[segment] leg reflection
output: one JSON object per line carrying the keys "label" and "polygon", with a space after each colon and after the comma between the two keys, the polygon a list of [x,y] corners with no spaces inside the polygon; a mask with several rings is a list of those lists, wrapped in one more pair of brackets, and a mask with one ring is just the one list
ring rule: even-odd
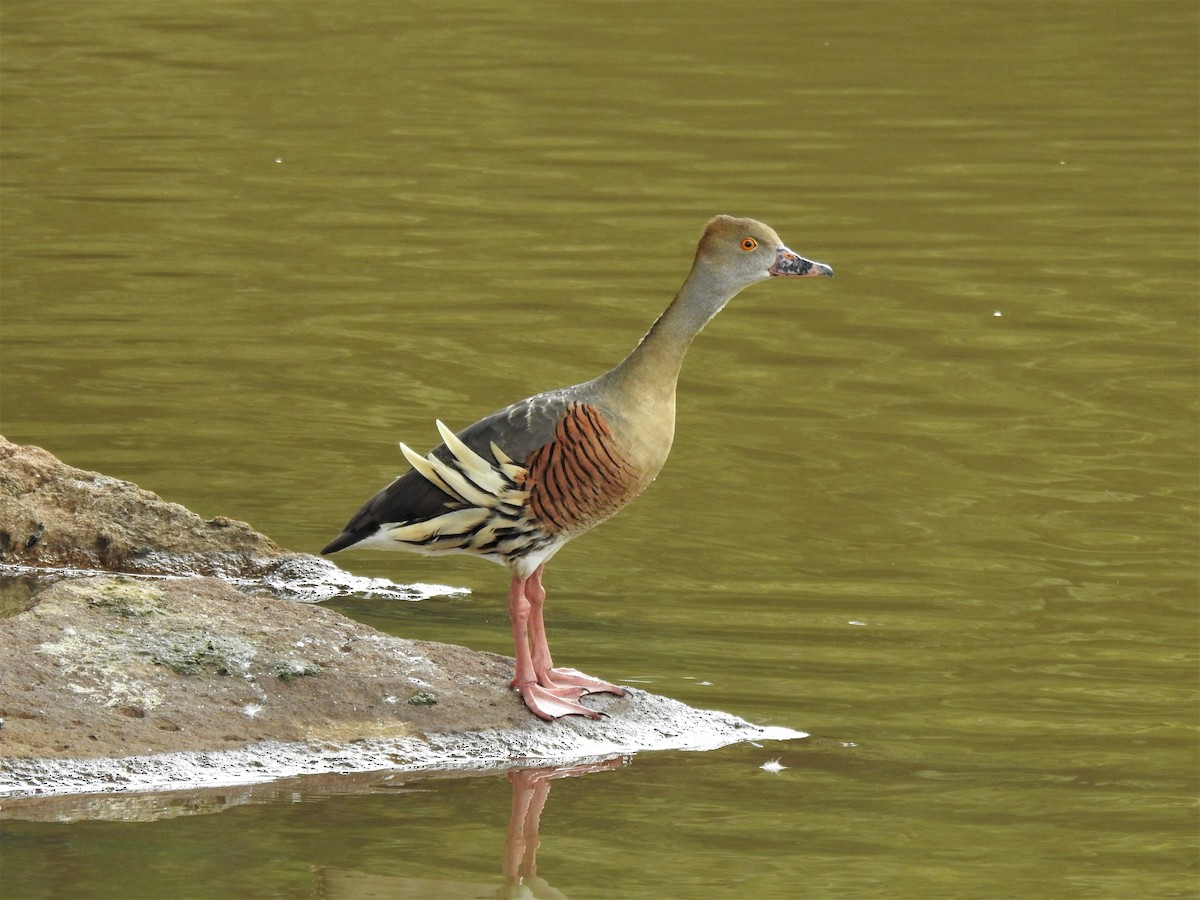
{"label": "leg reflection", "polygon": [[537,876],[536,854],[540,843],[540,818],[549,794],[552,780],[577,776],[621,767],[626,761],[625,757],[617,756],[599,762],[560,767],[549,767],[514,770],[507,774],[512,787],[511,810],[505,847],[503,868],[507,889],[504,896],[555,900],[566,897]]}

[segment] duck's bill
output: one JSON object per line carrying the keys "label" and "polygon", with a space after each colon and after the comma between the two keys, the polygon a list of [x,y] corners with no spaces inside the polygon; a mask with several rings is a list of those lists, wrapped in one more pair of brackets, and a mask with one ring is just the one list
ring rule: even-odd
{"label": "duck's bill", "polygon": [[774,264],[767,270],[771,276],[788,277],[804,277],[823,276],[832,277],[834,273],[830,266],[804,258],[785,247],[780,247]]}

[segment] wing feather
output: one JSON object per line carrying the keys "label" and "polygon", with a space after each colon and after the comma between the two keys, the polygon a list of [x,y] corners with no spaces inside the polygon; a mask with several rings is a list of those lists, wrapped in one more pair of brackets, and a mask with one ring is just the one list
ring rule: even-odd
{"label": "wing feather", "polygon": [[[349,520],[339,535],[321,552],[330,553],[353,546],[384,530],[391,536],[426,540],[438,528],[432,523],[449,513],[480,507],[490,508],[494,514],[512,522],[525,512],[530,496],[523,486],[527,473],[523,464],[534,452],[556,440],[557,424],[573,399],[577,387],[538,394],[498,411],[455,434],[439,421],[438,428],[444,442],[422,457],[403,443],[400,449],[413,468],[379,491]],[[446,525],[458,528],[469,519],[462,515]],[[494,542],[497,534],[488,534]]]}

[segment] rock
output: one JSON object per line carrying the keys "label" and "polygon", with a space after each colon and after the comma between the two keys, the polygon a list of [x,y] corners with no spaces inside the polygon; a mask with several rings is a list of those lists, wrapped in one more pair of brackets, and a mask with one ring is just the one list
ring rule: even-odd
{"label": "rock", "polygon": [[131,483],[68,466],[40,447],[15,445],[0,436],[0,564],[157,574],[189,574],[260,578],[287,559],[301,555],[288,552],[245,523],[221,516],[206,520],[178,504],[167,502]]}
{"label": "rock", "polygon": [[[459,647],[390,637],[323,607],[247,594],[216,578],[153,580],[115,576],[60,581],[40,593],[33,609],[0,622],[0,714],[6,722],[0,733],[0,755],[6,757],[89,758],[228,749],[262,741],[341,741],[372,737],[402,737],[429,730],[454,731],[519,727],[530,717],[508,687],[512,666],[506,658]],[[414,696],[434,696],[437,703],[411,702]]]}
{"label": "rock", "polygon": [[39,448],[16,446],[0,438],[0,583],[6,571],[34,584],[28,595],[0,590],[0,796],[136,790],[253,782],[295,775],[415,767],[424,769],[493,766],[527,758],[565,760],[658,747],[717,746],[735,741],[803,737],[798,731],[759,728],[727,714],[696,710],[640,691],[583,698],[605,715],[600,720],[567,719],[546,723],[531,715],[510,688],[513,660],[452,645],[392,637],[313,603],[298,603],[272,594],[321,598],[346,589],[412,598],[453,589],[410,588],[351,577],[328,562],[284,550],[243,523],[223,518],[207,521],[132,484],[69,467]]}
{"label": "rock", "polygon": [[[464,592],[460,589],[437,585],[396,585],[384,579],[365,579],[348,574],[326,559],[285,550],[243,522],[220,516],[208,520],[131,483],[66,465],[42,448],[12,444],[0,435],[0,566],[18,566],[41,570],[124,572],[133,574],[215,576],[238,584],[244,589],[315,602],[346,593],[364,593],[394,599],[413,600]],[[19,585],[0,585],[0,615],[28,604],[30,594]]]}

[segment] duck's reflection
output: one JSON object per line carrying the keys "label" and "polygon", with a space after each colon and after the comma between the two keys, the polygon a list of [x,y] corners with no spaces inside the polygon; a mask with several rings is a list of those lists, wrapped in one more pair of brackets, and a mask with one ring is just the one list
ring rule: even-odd
{"label": "duck's reflection", "polygon": [[502,866],[504,881],[503,886],[445,880],[374,875],[346,869],[322,868],[316,872],[319,880],[317,896],[330,900],[367,900],[371,898],[405,898],[409,900],[566,900],[566,895],[538,876],[536,857],[540,842],[540,820],[549,796],[552,781],[618,768],[628,763],[628,756],[617,756],[566,766],[548,766],[513,770],[506,773],[511,786],[511,810],[504,844]]}
{"label": "duck's reflection", "polygon": [[[511,790],[510,814],[501,855],[502,884],[499,879],[485,883],[460,880],[387,876],[338,867],[318,866],[313,867],[316,896],[328,900],[366,900],[372,898],[412,898],[416,900],[493,900],[497,898],[540,900],[565,897],[538,875],[537,854],[541,840],[540,824],[553,781],[619,768],[629,762],[629,756],[614,755],[561,766],[540,766],[506,771]],[[227,788],[140,794],[76,795],[24,798],[0,802],[0,821],[7,819],[64,823],[92,821],[149,822],[216,814],[244,807],[301,799],[428,789],[437,773],[414,776],[408,773],[362,773],[351,775],[321,775],[271,783]],[[467,773],[442,773],[442,777],[483,776],[483,772]]]}
{"label": "duck's reflection", "polygon": [[507,890],[502,897],[560,898],[566,896],[551,887],[537,875],[536,855],[540,842],[540,818],[549,794],[552,781],[620,767],[628,760],[622,756],[616,756],[599,762],[560,767],[547,767],[516,770],[507,774],[512,787],[511,810],[506,839],[503,869]]}

